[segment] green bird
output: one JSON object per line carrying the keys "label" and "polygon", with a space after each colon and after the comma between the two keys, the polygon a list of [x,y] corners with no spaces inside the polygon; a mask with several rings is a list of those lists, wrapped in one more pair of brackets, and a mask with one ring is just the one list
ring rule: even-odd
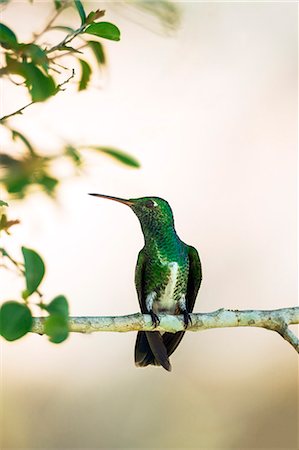
{"label": "green bird", "polygon": [[[193,311],[196,298],[202,279],[201,265],[197,250],[181,241],[176,232],[174,225],[173,213],[167,201],[158,197],[145,197],[134,199],[125,199],[98,194],[89,194],[91,195],[116,201],[129,206],[137,216],[140,222],[144,237],[145,245],[139,253],[135,273],[135,283],[142,314],[150,314],[155,328],[159,323],[158,313],[176,314],[183,314],[185,329],[191,321],[189,313]],[[185,332],[181,331],[175,333],[161,332],[156,331],[150,332],[138,331],[135,348],[135,364],[139,367],[151,365],[161,365],[165,370],[172,371],[169,357],[175,350],[181,341]]]}

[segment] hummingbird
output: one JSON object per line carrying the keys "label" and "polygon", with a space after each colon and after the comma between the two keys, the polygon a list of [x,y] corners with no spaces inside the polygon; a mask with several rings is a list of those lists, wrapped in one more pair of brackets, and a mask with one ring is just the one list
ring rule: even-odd
{"label": "hummingbird", "polygon": [[[183,315],[185,329],[191,322],[190,314],[193,310],[198,291],[200,287],[202,276],[200,259],[197,250],[193,247],[184,243],[177,234],[174,225],[173,213],[167,201],[158,197],[146,197],[131,199],[125,199],[94,193],[90,195],[119,202],[130,207],[139,220],[144,237],[144,246],[139,253],[135,273],[135,285],[142,314],[150,314],[154,328],[159,325],[159,313]],[[155,331],[138,331],[135,347],[135,363],[137,367],[144,367],[150,365],[162,366],[166,371],[171,371],[170,356],[176,349],[184,336],[185,330],[174,333]]]}

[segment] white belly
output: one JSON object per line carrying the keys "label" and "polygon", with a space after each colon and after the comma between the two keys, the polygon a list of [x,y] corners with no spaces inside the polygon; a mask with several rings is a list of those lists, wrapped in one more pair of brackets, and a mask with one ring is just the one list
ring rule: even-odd
{"label": "white belly", "polygon": [[159,297],[158,301],[154,302],[154,308],[155,312],[158,312],[164,310],[170,313],[174,313],[176,308],[176,304],[174,300],[174,293],[177,282],[178,276],[178,271],[179,267],[177,262],[172,262],[168,264],[170,271],[168,282],[164,291]]}

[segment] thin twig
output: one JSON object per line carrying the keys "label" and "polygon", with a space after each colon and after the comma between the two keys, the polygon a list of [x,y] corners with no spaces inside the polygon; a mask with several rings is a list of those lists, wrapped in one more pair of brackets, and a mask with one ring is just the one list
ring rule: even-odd
{"label": "thin twig", "polygon": [[75,37],[84,31],[87,26],[87,24],[83,24],[76,30],[66,35],[64,39],[58,44],[54,46],[47,50],[46,51],[47,54],[51,53],[57,50],[59,50],[63,47],[70,43]]}
{"label": "thin twig", "polygon": [[[222,309],[208,313],[189,314],[192,322],[187,328],[187,331],[201,331],[206,329],[230,327],[244,327],[246,326],[263,328],[278,332],[299,354],[299,340],[295,335],[287,326],[294,324],[299,324],[299,307],[292,307],[275,310],[228,310]],[[74,332],[89,333],[103,331],[117,332],[140,331],[163,331],[173,333],[184,330],[184,320],[183,316],[168,315],[159,314],[160,324],[154,329],[150,315],[145,315],[138,313],[124,316],[98,317],[71,317],[69,320],[69,331]],[[40,334],[44,334],[44,318],[40,317],[35,317],[33,323],[32,332]]]}
{"label": "thin twig", "polygon": [[4,116],[0,118],[0,123],[4,122],[5,121],[9,118],[16,115],[21,114],[22,114],[23,110],[24,110],[33,104],[37,102],[34,101],[31,101],[31,102],[14,112]]}
{"label": "thin twig", "polygon": [[67,1],[65,3],[61,5],[61,7],[57,10],[55,12],[51,19],[49,21],[44,28],[40,33],[36,34],[32,42],[33,43],[35,43],[39,37],[40,37],[49,30],[53,23],[56,19],[67,6],[69,6]]}
{"label": "thin twig", "polygon": [[[33,104],[38,103],[34,101],[31,101],[31,102],[14,112],[4,116],[0,118],[0,124],[6,121],[7,119],[19,114],[22,114],[23,110],[24,110]],[[72,69],[72,74],[64,81],[62,83],[57,85],[57,92],[62,91],[64,91],[64,89],[61,89],[62,87],[63,86],[69,82],[75,75],[75,71],[76,70]]]}
{"label": "thin twig", "polygon": [[[71,51],[67,51],[67,52],[59,54],[58,55],[51,58],[49,58],[50,63],[51,62],[55,62],[57,60],[55,59],[61,58],[65,56],[71,55],[75,52]],[[87,43],[85,44],[84,44],[78,47],[76,50],[78,50],[78,51],[82,49],[82,48],[86,48],[89,44]]]}

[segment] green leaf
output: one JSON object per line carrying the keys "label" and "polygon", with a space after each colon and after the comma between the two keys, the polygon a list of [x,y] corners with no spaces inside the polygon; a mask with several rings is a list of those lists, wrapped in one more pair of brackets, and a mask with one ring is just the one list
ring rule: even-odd
{"label": "green leaf", "polygon": [[114,24],[107,22],[97,22],[99,23],[94,23],[90,25],[85,29],[84,33],[90,34],[107,39],[115,41],[119,41],[120,39],[120,31]]}
{"label": "green leaf", "polygon": [[25,268],[25,272],[26,286],[28,294],[29,295],[36,291],[42,280],[45,273],[45,266],[43,261],[39,255],[33,250],[22,246],[22,251],[24,259]]}
{"label": "green leaf", "polygon": [[38,184],[42,185],[47,193],[52,195],[56,187],[59,182],[59,180],[50,176],[45,173],[44,173],[37,179]]}
{"label": "green leaf", "polygon": [[4,47],[13,48],[17,47],[18,43],[17,38],[14,32],[4,24],[0,23],[0,44],[3,45],[4,43]]}
{"label": "green leaf", "polygon": [[96,150],[108,155],[114,158],[120,162],[124,164],[135,168],[139,168],[140,164],[137,159],[136,159],[132,156],[117,149],[113,148],[104,147],[98,146],[88,146],[89,149]]}
{"label": "green leaf", "polygon": [[81,20],[81,25],[84,25],[86,22],[86,16],[84,8],[80,0],[74,0],[75,6],[80,16]]}
{"label": "green leaf", "polygon": [[78,88],[79,91],[86,89],[91,76],[92,70],[90,66],[86,61],[79,59],[79,60],[81,67],[81,77]]}
{"label": "green leaf", "polygon": [[68,328],[68,323],[67,319],[61,316],[52,315],[46,319],[45,322],[45,333],[50,337],[50,341],[54,343],[60,343],[67,339],[69,333]]}
{"label": "green leaf", "polygon": [[105,65],[106,61],[106,59],[103,47],[101,43],[97,41],[88,41],[88,44],[91,48],[96,58],[99,65]]}
{"label": "green leaf", "polygon": [[43,101],[51,96],[56,93],[56,88],[55,83],[52,77],[44,75],[33,63],[22,63],[23,68],[23,72],[26,80],[26,84],[29,89],[32,99],[35,102]]}
{"label": "green leaf", "polygon": [[57,90],[55,83],[52,77],[43,73],[34,63],[21,62],[11,59],[8,59],[7,68],[8,72],[17,74],[25,78],[26,84],[32,97],[32,101],[37,102],[46,100],[49,97],[55,94]]}
{"label": "green leaf", "polygon": [[65,155],[71,158],[76,165],[79,166],[82,164],[82,159],[81,155],[73,146],[69,145],[68,144],[65,148]]}
{"label": "green leaf", "polygon": [[0,200],[0,207],[3,206],[7,206],[8,207],[9,206],[8,203],[4,202],[6,201]]}
{"label": "green leaf", "polygon": [[97,9],[96,11],[91,11],[88,15],[85,22],[86,24],[90,24],[94,22],[96,20],[105,15],[105,12],[106,11]]}
{"label": "green leaf", "polygon": [[19,47],[24,55],[25,55],[31,58],[32,62],[43,67],[46,71],[48,68],[48,60],[47,56],[45,52],[42,48],[35,44],[20,44]]}
{"label": "green leaf", "polygon": [[54,0],[54,2],[56,10],[59,10],[62,6],[62,1],[60,0]]}
{"label": "green leaf", "polygon": [[0,310],[0,328],[1,334],[5,339],[9,341],[13,341],[20,338],[30,331],[32,324],[32,317],[30,309],[26,305],[19,303],[15,301],[10,301],[3,304]]}
{"label": "green leaf", "polygon": [[32,146],[26,137],[21,133],[16,130],[11,129],[13,141],[14,140],[17,138],[19,138],[26,146],[32,155],[35,155],[35,153]]}
{"label": "green leaf", "polygon": [[69,314],[69,308],[67,300],[64,295],[62,295],[55,297],[49,304],[44,307],[44,309],[46,309],[50,315],[60,316],[64,318],[68,318]]}

